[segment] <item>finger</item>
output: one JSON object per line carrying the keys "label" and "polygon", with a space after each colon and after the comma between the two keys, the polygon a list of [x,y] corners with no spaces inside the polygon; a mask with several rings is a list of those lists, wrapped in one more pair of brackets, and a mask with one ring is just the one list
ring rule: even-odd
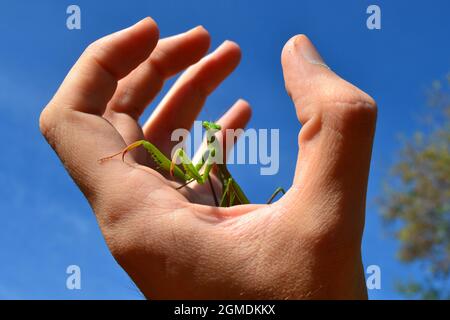
{"label": "finger", "polygon": [[299,136],[299,153],[294,181],[294,187],[290,194],[298,198],[298,193],[305,193],[314,198],[328,197],[326,201],[330,201],[330,195],[336,192],[347,193],[339,199],[351,199],[355,202],[352,206],[360,207],[364,205],[376,116],[376,106],[374,100],[364,92],[339,77],[326,66],[313,45],[306,36],[301,35],[292,38],[285,46],[282,53],[282,64],[286,88],[294,103],[299,121],[303,124]]}
{"label": "finger", "polygon": [[[223,156],[222,163],[226,163],[227,157],[232,148],[249,121],[252,113],[251,108],[248,102],[240,98],[217,122],[221,127],[221,130],[215,135],[219,146],[221,146],[220,154]],[[206,140],[204,140],[201,146],[196,153],[194,159],[194,163],[200,160],[206,149]]]}
{"label": "finger", "polygon": [[226,40],[222,45],[213,52],[188,69],[178,80],[161,102],[144,126],[144,134],[149,141],[154,141],[165,153],[169,152],[174,144],[170,140],[172,130],[180,128],[189,129],[200,111],[207,97],[238,65],[240,58],[240,48],[234,43]]}
{"label": "finger", "polygon": [[[110,121],[122,136],[126,144],[130,144],[138,140],[144,139],[141,126],[138,122],[140,116],[147,106],[154,98],[161,89],[165,81],[172,76],[198,61],[208,51],[210,40],[209,34],[203,27],[199,26],[187,32],[160,40],[149,57],[127,76],[119,81],[117,89],[109,103],[103,116]],[[151,161],[147,152],[142,149],[137,149],[132,152],[137,162],[146,165],[150,165]]]}
{"label": "finger", "polygon": [[58,91],[42,113],[40,120],[41,131],[55,150],[71,175],[90,200],[111,185],[111,179],[115,176],[104,169],[115,165],[117,182],[124,178],[119,176],[128,167],[122,165],[118,166],[112,162],[110,166],[102,166],[97,163],[98,159],[120,150],[124,145],[123,139],[109,123],[101,117],[108,101],[114,92],[118,80],[126,75],[148,57],[151,51],[156,44],[158,35],[157,25],[150,18],[146,18],[135,25],[129,28],[103,38],[95,42],[87,48],[66,78]]}
{"label": "finger", "polygon": [[108,110],[127,114],[135,120],[137,120],[146,107],[162,88],[164,81],[195,63],[206,54],[210,43],[210,38],[208,33],[203,27],[199,26],[184,33],[160,40],[151,55],[138,67],[134,70],[126,77],[119,82],[118,87],[108,106]]}
{"label": "finger", "polygon": [[129,73],[147,58],[157,43],[158,35],[158,30],[156,25],[151,18],[146,18],[129,28],[107,36],[98,40],[93,43],[86,49],[65,79],[52,101],[54,103],[74,110],[88,113],[102,115],[107,104],[113,95],[116,89],[118,81]]}

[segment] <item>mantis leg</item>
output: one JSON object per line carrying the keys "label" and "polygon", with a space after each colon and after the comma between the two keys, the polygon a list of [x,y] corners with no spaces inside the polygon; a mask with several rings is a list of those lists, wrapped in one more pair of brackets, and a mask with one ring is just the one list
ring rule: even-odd
{"label": "mantis leg", "polygon": [[230,186],[232,183],[232,178],[230,177],[224,184],[224,189],[222,193],[222,196],[220,202],[220,206],[222,207],[226,207],[226,202],[228,194],[229,196],[230,190]]}
{"label": "mantis leg", "polygon": [[[231,185],[228,187],[232,190],[229,191],[232,192],[237,200],[235,204],[233,199],[233,205],[236,204],[249,204],[250,202],[246,195],[244,193],[239,185],[236,181],[237,180],[232,179]],[[216,164],[216,166],[218,170],[218,177],[219,177],[221,181],[223,186],[223,190],[225,190],[226,185],[228,181],[232,177],[225,164]]]}
{"label": "mantis leg", "polygon": [[202,179],[200,174],[199,172],[192,163],[191,161],[185,152],[184,149],[180,148],[181,149],[177,149],[173,155],[169,171],[172,177],[174,173],[174,169],[176,165],[176,161],[179,157],[181,159],[181,163],[187,174],[198,182]]}
{"label": "mantis leg", "polygon": [[271,204],[275,197],[280,193],[285,194],[285,190],[283,188],[279,187],[278,187],[271,196],[267,202],[267,204]]}
{"label": "mantis leg", "polygon": [[177,190],[181,189],[185,187],[191,183],[195,181],[195,179],[191,179],[187,181],[181,185],[176,188]]}
{"label": "mantis leg", "polygon": [[219,205],[218,199],[211,179],[209,175],[208,178],[208,180],[213,196],[216,207],[220,206]]}
{"label": "mantis leg", "polygon": [[122,161],[126,161],[124,160],[126,153],[140,146],[143,146],[151,156],[156,164],[162,169],[167,171],[171,171],[171,174],[184,181],[188,181],[192,178],[189,176],[184,174],[182,170],[177,166],[172,166],[171,161],[154,145],[148,141],[144,140],[139,140],[129,145],[119,152],[110,156],[100,159],[99,163],[109,160],[119,155],[122,155]]}
{"label": "mantis leg", "polygon": [[[211,159],[213,155],[209,156],[204,167],[203,173],[200,173],[196,166],[194,166],[192,162],[182,148],[176,150],[173,156],[170,168],[170,172],[172,173],[172,167],[175,167],[175,163],[178,158],[180,158],[182,162],[182,165],[188,175],[194,179],[200,184],[204,184],[208,178],[213,165]],[[202,165],[198,165],[199,168],[202,168],[204,163]]]}
{"label": "mantis leg", "polygon": [[173,157],[172,162],[172,166],[175,165],[175,162],[178,157],[182,160],[182,164],[187,174],[191,176],[192,180],[179,187],[178,190],[185,186],[189,183],[195,180],[196,181],[201,184],[205,183],[207,179],[208,180],[212,193],[214,200],[216,206],[220,206],[209,174],[211,170],[213,165],[209,156],[206,162],[205,170],[201,175],[199,171],[205,163],[202,159],[198,164],[194,166],[189,158],[186,154],[184,150],[180,148],[180,149],[176,150]]}
{"label": "mantis leg", "polygon": [[236,189],[237,184],[236,183],[234,179],[230,177],[224,182],[223,187],[224,189],[220,203],[221,208],[222,207],[230,207],[236,205],[243,204],[247,204],[250,202],[246,202],[239,198],[239,194]]}

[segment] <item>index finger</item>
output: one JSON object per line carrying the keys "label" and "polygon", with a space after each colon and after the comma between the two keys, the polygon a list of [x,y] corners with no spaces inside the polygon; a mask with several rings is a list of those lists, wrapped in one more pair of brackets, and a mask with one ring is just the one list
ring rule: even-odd
{"label": "index finger", "polygon": [[117,179],[127,170],[127,166],[113,164],[107,169],[117,174],[106,173],[105,166],[99,166],[96,160],[123,147],[124,143],[122,138],[109,122],[101,117],[117,86],[117,81],[129,73],[148,57],[158,41],[158,30],[154,21],[150,18],[145,18],[133,26],[102,38],[96,41],[87,48],[73,67],[55,95],[43,111],[40,118],[40,128],[43,134],[56,152],[72,177],[89,199],[98,194],[98,190],[111,183],[113,179]]}

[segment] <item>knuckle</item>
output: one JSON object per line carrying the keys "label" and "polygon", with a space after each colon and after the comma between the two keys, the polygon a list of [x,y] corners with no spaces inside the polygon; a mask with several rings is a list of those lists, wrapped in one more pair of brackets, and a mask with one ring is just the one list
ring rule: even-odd
{"label": "knuckle", "polygon": [[46,139],[50,142],[54,139],[52,138],[55,127],[55,123],[53,113],[50,107],[48,106],[43,109],[43,110],[40,115],[39,120],[39,127],[42,134]]}
{"label": "knuckle", "polygon": [[327,101],[323,116],[338,127],[342,131],[350,130],[355,131],[372,131],[375,126],[377,115],[377,105],[374,99],[364,92],[355,87],[351,86],[351,87],[334,94],[332,98]]}
{"label": "knuckle", "polygon": [[374,100],[368,95],[360,90],[355,88],[355,90],[351,90],[342,92],[341,94],[337,95],[333,102],[336,107],[335,111],[339,113],[343,116],[347,118],[354,119],[359,119],[363,117],[372,117],[376,115],[376,104]]}
{"label": "knuckle", "polygon": [[93,57],[95,58],[98,54],[99,50],[101,50],[101,46],[99,42],[101,40],[97,40],[91,43],[86,47],[85,48],[81,56],[88,57]]}
{"label": "knuckle", "polygon": [[110,47],[108,44],[108,38],[102,38],[93,42],[87,46],[82,55],[83,56],[88,58],[91,62],[96,64],[102,69],[103,69],[114,76],[113,70],[108,65],[104,63],[105,58],[110,54]]}
{"label": "knuckle", "polygon": [[102,38],[99,39],[92,42],[85,48],[84,53],[85,54],[92,55],[96,55],[100,52],[98,51],[104,50],[104,48],[103,44],[105,40]]}
{"label": "knuckle", "polygon": [[106,55],[107,46],[103,45],[104,40],[100,39],[93,42],[87,46],[82,55],[83,56],[88,58],[88,59],[102,68],[104,67],[101,61],[102,61],[102,57]]}
{"label": "knuckle", "polygon": [[185,92],[188,93],[192,100],[198,102],[204,102],[212,90],[211,88],[208,88],[208,85],[197,80],[198,81],[190,81],[185,84]]}
{"label": "knuckle", "polygon": [[41,133],[45,136],[46,136],[48,131],[49,125],[49,121],[47,108],[44,108],[40,115],[39,122],[39,126]]}
{"label": "knuckle", "polygon": [[58,152],[57,147],[65,137],[67,134],[67,123],[72,121],[70,114],[63,108],[56,106],[52,99],[48,104],[42,111],[39,118],[39,128],[42,134],[47,141],[53,149]]}

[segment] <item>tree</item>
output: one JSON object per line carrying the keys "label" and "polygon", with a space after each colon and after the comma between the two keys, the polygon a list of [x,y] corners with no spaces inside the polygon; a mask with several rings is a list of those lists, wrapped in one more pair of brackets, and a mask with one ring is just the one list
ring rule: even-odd
{"label": "tree", "polygon": [[419,279],[413,279],[399,284],[398,289],[410,298],[435,299],[450,299],[450,140],[450,74],[445,81],[435,81],[428,93],[429,116],[423,129],[415,133],[413,137],[405,141],[397,161],[393,166],[386,190],[381,201],[381,210],[383,218],[392,234],[399,242],[398,258],[405,263],[418,263],[424,271],[424,275]]}

